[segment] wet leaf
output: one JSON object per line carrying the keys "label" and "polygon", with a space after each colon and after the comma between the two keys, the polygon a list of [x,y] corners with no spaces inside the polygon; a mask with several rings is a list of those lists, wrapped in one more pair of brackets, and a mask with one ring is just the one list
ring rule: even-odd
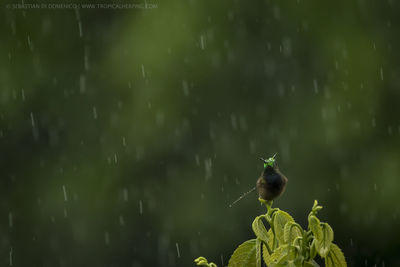
{"label": "wet leaf", "polygon": [[284,243],[293,245],[294,244],[294,240],[299,237],[302,237],[302,233],[297,226],[299,226],[297,223],[293,222],[287,222],[284,228]]}
{"label": "wet leaf", "polygon": [[260,239],[256,239],[256,265],[257,267],[261,267],[262,265],[262,260],[261,249],[262,241]]}
{"label": "wet leaf", "polygon": [[294,222],[294,219],[286,212],[280,210],[276,212],[275,212],[273,216],[273,221],[275,233],[276,237],[280,244],[284,244],[284,228],[287,222]]}
{"label": "wet leaf", "polygon": [[258,238],[264,242],[266,242],[267,243],[269,239],[268,236],[268,232],[262,220],[263,216],[259,216],[257,217],[256,217],[252,224],[252,227],[253,231],[257,237]]}
{"label": "wet leaf", "polygon": [[229,261],[228,266],[229,267],[244,267],[242,266],[256,267],[256,256],[257,244],[256,239],[251,239],[241,244],[234,252]]}
{"label": "wet leaf", "polygon": [[326,267],[347,267],[347,262],[346,264],[345,258],[342,252],[338,246],[335,244],[333,242],[330,246],[330,250],[328,254],[325,259],[325,263]]}
{"label": "wet leaf", "polygon": [[332,228],[326,223],[324,223],[321,225],[322,229],[322,238],[318,239],[316,236],[316,240],[315,245],[317,251],[321,257],[325,258],[328,254],[330,250],[330,247],[332,243],[334,235],[333,232]]}
{"label": "wet leaf", "polygon": [[308,220],[309,222],[309,227],[313,234],[316,239],[321,240],[322,238],[322,227],[321,227],[319,219],[315,216],[311,215],[313,216],[309,216]]}

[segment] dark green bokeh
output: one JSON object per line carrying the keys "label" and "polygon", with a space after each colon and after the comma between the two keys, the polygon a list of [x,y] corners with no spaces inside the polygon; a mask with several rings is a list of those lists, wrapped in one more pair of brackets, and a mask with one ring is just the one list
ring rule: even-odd
{"label": "dark green bokeh", "polygon": [[343,250],[350,266],[398,266],[400,244],[399,211],[400,65],[400,30],[399,3],[392,1],[304,1],[224,2],[191,0],[156,3],[156,8],[140,9],[11,9],[2,3],[0,30],[0,123],[1,175],[0,266],[9,266],[10,252],[13,266],[193,266],[193,259],[201,255],[221,265],[221,260],[226,264],[235,247],[252,236],[251,223],[255,216],[266,211],[259,205],[255,192],[231,208],[227,206],[244,192],[253,187],[262,169],[258,156],[269,157],[276,153],[280,169],[289,178],[286,193],[273,204],[288,212],[305,227],[307,215],[315,198],[324,206],[320,219],[329,222],[335,232],[335,241]]}

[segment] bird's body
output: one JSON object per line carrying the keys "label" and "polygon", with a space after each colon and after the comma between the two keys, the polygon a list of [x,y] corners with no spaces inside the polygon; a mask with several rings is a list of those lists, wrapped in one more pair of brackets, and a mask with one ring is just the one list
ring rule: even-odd
{"label": "bird's body", "polygon": [[276,164],[266,165],[264,169],[257,181],[256,186],[257,190],[259,194],[259,197],[265,200],[270,201],[276,198],[284,192],[288,179],[280,172]]}
{"label": "bird's body", "polygon": [[257,189],[259,196],[259,200],[263,202],[265,201],[269,202],[273,200],[283,193],[285,189],[288,179],[280,172],[278,167],[275,162],[275,158],[276,154],[273,156],[266,160],[262,158],[260,158],[264,163],[264,169],[257,181],[256,186],[247,192],[242,195],[231,204],[228,206],[231,207],[239,201],[250,193]]}

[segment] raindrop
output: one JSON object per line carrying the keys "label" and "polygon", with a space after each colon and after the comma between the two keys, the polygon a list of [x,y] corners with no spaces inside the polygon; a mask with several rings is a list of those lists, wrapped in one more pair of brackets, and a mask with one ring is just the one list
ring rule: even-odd
{"label": "raindrop", "polygon": [[28,45],[31,51],[33,51],[33,44],[31,40],[29,34],[27,38],[28,42]]}
{"label": "raindrop", "polygon": [[62,185],[63,193],[64,197],[64,201],[67,202],[68,200],[68,198],[65,185]]}
{"label": "raindrop", "polygon": [[88,71],[90,66],[89,65],[89,47],[87,46],[85,47],[84,56],[84,67],[86,71]]}
{"label": "raindrop", "polygon": [[377,184],[374,184],[374,191],[377,191]]}
{"label": "raindrop", "polygon": [[314,79],[313,82],[314,90],[317,95],[319,91],[318,84],[318,83],[316,79]]}
{"label": "raindrop", "polygon": [[248,128],[246,118],[244,116],[240,116],[239,118],[239,122],[240,128],[242,131],[247,131]]}
{"label": "raindrop", "polygon": [[231,10],[229,10],[228,13],[228,19],[229,21],[233,21],[234,17],[234,12]]}
{"label": "raindrop", "polygon": [[119,217],[119,222],[121,226],[125,226],[125,221],[123,216],[121,214]]}
{"label": "raindrop", "polygon": [[205,170],[206,174],[205,175],[205,179],[207,180],[211,178],[212,174],[212,162],[211,158],[208,158],[204,160]]}
{"label": "raindrop", "polygon": [[139,212],[142,216],[143,212],[143,204],[141,199],[139,202]]}
{"label": "raindrop", "polygon": [[9,217],[8,215],[9,219],[9,227],[12,228],[13,226],[13,216],[12,212],[9,212]]}
{"label": "raindrop", "polygon": [[93,115],[94,119],[97,119],[98,115],[97,114],[97,109],[94,105],[93,107]]}
{"label": "raindrop", "polygon": [[143,78],[145,78],[145,71],[144,66],[142,63],[141,68]]}
{"label": "raindrop", "polygon": [[13,35],[17,34],[16,33],[16,24],[14,20],[11,21],[11,26],[10,24]]}
{"label": "raindrop", "polygon": [[250,141],[249,142],[249,149],[251,154],[255,154],[256,150],[256,145],[254,141],[252,140]]}
{"label": "raindrop", "polygon": [[123,146],[126,146],[126,141],[125,137],[122,137],[122,142]]}
{"label": "raindrop", "polygon": [[128,200],[128,190],[129,189],[125,188],[123,190],[123,199],[126,203]]}
{"label": "raindrop", "polygon": [[393,135],[393,131],[392,126],[388,126],[388,133],[391,137]]}
{"label": "raindrop", "polygon": [[35,127],[35,122],[34,117],[32,112],[31,111],[30,115],[32,127]]}
{"label": "raindrop", "polygon": [[278,86],[278,93],[280,97],[284,97],[285,93],[285,88],[283,84],[281,83],[279,83]]}
{"label": "raindrop", "polygon": [[67,218],[68,216],[67,210],[64,206],[63,215],[64,213],[64,218]]}
{"label": "raindrop", "polygon": [[10,247],[9,258],[9,266],[13,266],[13,249],[14,248]]}
{"label": "raindrop", "polygon": [[381,66],[380,71],[380,77],[383,82],[384,77],[383,76],[383,69]]}
{"label": "raindrop", "polygon": [[290,57],[292,52],[292,50],[291,39],[287,37],[285,37],[282,42],[283,46],[283,54],[288,57]]}
{"label": "raindrop", "polygon": [[114,155],[114,163],[117,164],[118,160],[116,152]]}
{"label": "raindrop", "polygon": [[23,103],[25,100],[25,94],[24,89],[21,89],[21,96]]}
{"label": "raindrop", "polygon": [[136,159],[139,160],[143,158],[144,150],[142,147],[136,147]]}
{"label": "raindrop", "polygon": [[376,119],[374,118],[372,118],[371,124],[374,129],[376,126]]}
{"label": "raindrop", "polygon": [[86,92],[86,79],[85,75],[80,75],[80,93],[83,94]]}
{"label": "raindrop", "polygon": [[183,92],[184,96],[189,96],[189,89],[188,84],[186,80],[183,80],[182,83],[183,88]]}
{"label": "raindrop", "polygon": [[175,244],[176,246],[178,259],[179,258],[181,257],[180,253],[179,244],[178,243]]}
{"label": "raindrop", "polygon": [[281,15],[280,12],[280,8],[278,6],[274,6],[273,10],[274,16],[274,17],[276,20],[280,20]]}
{"label": "raindrop", "polygon": [[206,49],[205,48],[205,42],[204,37],[202,34],[200,37],[200,45],[202,50]]}
{"label": "raindrop", "polygon": [[105,244],[108,246],[110,242],[109,234],[106,230],[105,234],[104,232]]}
{"label": "raindrop", "polygon": [[82,30],[82,26],[80,14],[78,7],[77,9],[76,7],[75,12],[76,18],[78,22],[79,35],[81,38],[83,34]]}
{"label": "raindrop", "polygon": [[82,25],[81,21],[78,21],[79,35],[81,38],[83,36]]}
{"label": "raindrop", "polygon": [[196,154],[195,157],[195,161],[197,166],[200,166],[200,159],[198,154]]}

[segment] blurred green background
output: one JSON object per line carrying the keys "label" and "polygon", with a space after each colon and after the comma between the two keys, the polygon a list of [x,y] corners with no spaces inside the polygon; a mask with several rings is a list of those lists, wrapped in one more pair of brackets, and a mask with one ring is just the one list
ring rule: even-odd
{"label": "blurred green background", "polygon": [[286,192],[273,205],[289,212],[305,228],[307,215],[316,198],[324,208],[320,214],[321,220],[329,222],[335,231],[335,241],[343,250],[349,266],[399,266],[400,236],[399,210],[400,70],[400,4],[395,1],[256,1],[188,1],[147,2],[152,7],[122,8],[27,8],[9,7],[2,1],[0,32],[0,212],[0,266],[27,266],[194,266],[193,259],[203,255],[220,266],[225,265],[236,246],[253,236],[251,224],[254,217],[266,211],[259,204],[255,192],[229,209],[230,203],[254,186],[263,167],[258,157],[268,157],[276,153],[280,169],[290,179]]}

